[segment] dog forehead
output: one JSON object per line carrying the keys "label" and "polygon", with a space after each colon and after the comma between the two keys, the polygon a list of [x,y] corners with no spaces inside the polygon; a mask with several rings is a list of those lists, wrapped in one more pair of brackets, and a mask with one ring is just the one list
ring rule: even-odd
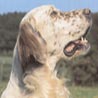
{"label": "dog forehead", "polygon": [[57,9],[52,5],[45,5],[35,8],[26,14],[25,17],[21,20],[23,21],[29,19],[27,18],[31,18],[35,16],[36,17],[44,16],[45,15],[52,11],[53,9]]}
{"label": "dog forehead", "polygon": [[[55,7],[56,6],[50,5],[43,5],[45,6],[41,6],[36,8],[32,10],[28,13],[26,15],[22,20],[21,22],[27,21],[31,22],[30,21],[35,18],[37,23],[37,20],[39,24],[40,21],[47,21],[48,24],[49,21],[56,22],[57,21],[59,23],[61,21],[63,22],[61,24],[65,22],[66,21],[68,23],[74,22],[79,19],[76,18],[81,18],[81,14],[82,10],[77,10],[69,12],[62,12]],[[55,15],[57,11],[58,15]],[[51,17],[54,15],[56,17]],[[53,18],[55,21],[52,21]],[[58,21],[59,19],[60,21]]]}

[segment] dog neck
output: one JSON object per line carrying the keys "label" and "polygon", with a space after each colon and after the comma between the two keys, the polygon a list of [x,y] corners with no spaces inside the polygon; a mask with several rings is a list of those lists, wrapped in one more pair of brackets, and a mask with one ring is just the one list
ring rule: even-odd
{"label": "dog neck", "polygon": [[[24,78],[23,76],[23,72],[22,68],[20,64],[18,52],[17,45],[16,46],[14,50],[13,61],[12,65],[12,69],[10,79],[7,87],[2,96],[5,96],[0,98],[30,98],[28,97],[33,98],[51,98],[49,97],[54,98],[68,98],[68,93],[67,89],[63,86],[62,81],[57,78],[53,71],[54,68],[56,64],[57,63],[53,61],[56,61],[56,58],[55,57],[51,58],[48,62],[50,62],[50,63],[45,65],[40,68],[34,70],[32,74],[32,70],[31,68],[31,72],[27,73],[27,74]],[[49,67],[50,66],[52,67]],[[33,97],[30,97],[31,96]]]}
{"label": "dog neck", "polygon": [[47,65],[48,65],[50,70],[53,72],[56,66],[56,64],[58,60],[58,58],[54,56],[50,56],[52,57],[48,57],[47,61]]}
{"label": "dog neck", "polygon": [[[59,80],[56,76],[50,69],[48,66],[49,65],[44,65],[44,66],[33,71],[33,73],[29,71],[31,73],[27,73],[23,80],[25,84],[25,92],[22,96],[28,96],[30,94],[29,98],[30,96],[34,96],[32,97],[30,98],[34,98],[33,97],[36,98],[68,98],[68,94],[69,94],[68,90],[64,87],[62,80]],[[27,98],[29,97],[25,97]]]}

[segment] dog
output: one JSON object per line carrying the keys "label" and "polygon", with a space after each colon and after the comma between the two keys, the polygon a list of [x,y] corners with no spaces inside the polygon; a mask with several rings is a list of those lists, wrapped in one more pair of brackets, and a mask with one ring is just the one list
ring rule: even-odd
{"label": "dog", "polygon": [[75,57],[80,55],[84,55],[87,54],[90,49],[90,45],[86,38],[85,38],[88,32],[89,32],[92,25],[91,11],[88,9],[77,10],[68,12],[62,12],[55,7],[51,5],[46,5],[34,9],[29,12],[25,16],[22,20],[19,27],[19,33],[15,47],[13,55],[12,69],[11,72],[10,79],[6,88],[1,97],[2,98],[69,98],[70,94],[67,88],[64,84],[64,82],[57,77],[54,69],[55,69],[56,64],[59,59],[62,58],[66,59]]}

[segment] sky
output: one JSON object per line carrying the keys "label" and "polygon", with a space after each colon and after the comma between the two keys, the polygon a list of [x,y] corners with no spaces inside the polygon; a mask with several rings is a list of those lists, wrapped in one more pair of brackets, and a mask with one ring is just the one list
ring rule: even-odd
{"label": "sky", "polygon": [[34,8],[42,5],[46,5],[50,4],[55,6],[59,9],[63,11],[68,11],[77,9],[90,8],[92,12],[98,12],[98,0],[0,0],[0,15],[1,13],[16,12],[14,11],[21,12],[27,12]]}

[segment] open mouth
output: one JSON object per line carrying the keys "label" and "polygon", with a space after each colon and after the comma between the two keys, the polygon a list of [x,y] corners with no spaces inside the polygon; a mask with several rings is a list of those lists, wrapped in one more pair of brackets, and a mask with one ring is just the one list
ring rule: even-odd
{"label": "open mouth", "polygon": [[73,56],[76,52],[84,52],[82,51],[88,52],[89,48],[90,50],[90,45],[86,39],[87,38],[85,38],[90,29],[90,27],[88,27],[88,28],[83,36],[80,36],[82,37],[77,40],[69,42],[64,48],[64,54],[69,57]]}

